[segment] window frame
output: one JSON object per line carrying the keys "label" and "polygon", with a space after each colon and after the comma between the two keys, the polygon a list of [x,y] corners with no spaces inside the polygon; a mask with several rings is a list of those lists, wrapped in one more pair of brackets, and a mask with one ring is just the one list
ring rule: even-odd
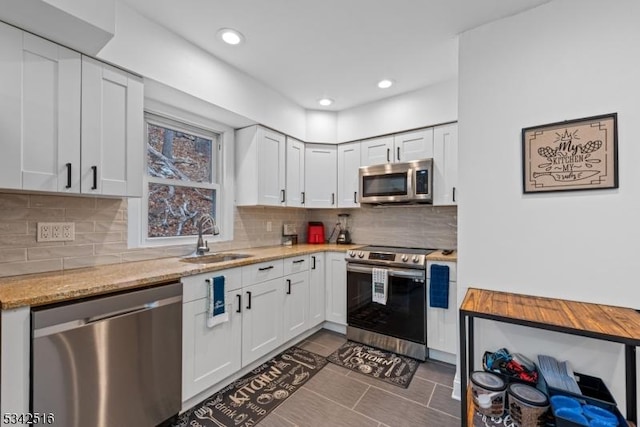
{"label": "window frame", "polygon": [[[220,235],[205,234],[206,239],[211,243],[218,243],[233,240],[233,214],[234,192],[233,172],[234,156],[234,130],[230,127],[189,111],[184,110],[152,100],[145,99],[144,118],[143,171],[143,193],[140,199],[129,199],[128,208],[128,247],[162,247],[184,245],[196,244],[197,236],[148,237],[149,182],[194,188],[214,189],[216,194],[216,222],[220,230]],[[211,178],[215,183],[176,180],[153,177],[149,176],[147,168],[148,123],[211,139],[211,134],[218,134],[217,142],[212,140],[212,152],[216,150],[215,161],[211,165],[216,176]]]}

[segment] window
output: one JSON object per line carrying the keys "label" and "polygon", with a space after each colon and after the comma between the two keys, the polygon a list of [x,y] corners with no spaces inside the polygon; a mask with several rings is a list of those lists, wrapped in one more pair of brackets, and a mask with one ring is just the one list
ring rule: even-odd
{"label": "window", "polygon": [[221,149],[218,134],[147,113],[146,118],[146,181],[147,217],[146,231],[148,239],[198,235],[197,223],[202,214],[209,214],[216,219],[220,189],[218,173],[218,153]]}
{"label": "window", "polygon": [[197,222],[203,214],[209,214],[215,218],[221,234],[213,237],[209,231],[207,239],[211,243],[233,239],[233,129],[193,113],[150,100],[145,100],[148,110],[145,114],[145,168],[142,199],[128,199],[129,247],[196,244]]}

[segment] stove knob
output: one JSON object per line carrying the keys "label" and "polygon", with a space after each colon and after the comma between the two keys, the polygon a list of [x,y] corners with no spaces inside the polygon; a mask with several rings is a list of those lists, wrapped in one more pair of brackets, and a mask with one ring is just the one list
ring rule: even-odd
{"label": "stove knob", "polygon": [[420,259],[417,255],[414,255],[412,259],[413,263],[418,263]]}
{"label": "stove knob", "polygon": [[360,258],[364,258],[364,254],[365,256],[364,252],[360,251],[358,254],[359,259]]}
{"label": "stove knob", "polygon": [[406,255],[402,255],[401,259],[403,263],[404,262],[407,262],[408,260],[408,256]]}
{"label": "stove knob", "polygon": [[350,251],[349,254],[350,257],[353,258],[356,256],[356,252],[354,251]]}

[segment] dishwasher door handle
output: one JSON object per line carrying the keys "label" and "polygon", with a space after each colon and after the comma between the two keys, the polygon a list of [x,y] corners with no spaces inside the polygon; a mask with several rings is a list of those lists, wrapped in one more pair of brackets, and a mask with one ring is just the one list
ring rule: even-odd
{"label": "dishwasher door handle", "polygon": [[85,320],[86,324],[89,324],[104,320],[110,319],[126,315],[130,315],[170,304],[175,303],[182,301],[182,296],[174,296],[176,297],[167,298],[143,304],[136,307],[133,307],[108,313],[90,317]]}
{"label": "dishwasher door handle", "polygon": [[48,326],[33,330],[33,338],[38,338],[82,327],[97,322],[124,316],[132,315],[156,308],[171,304],[180,303],[182,300],[182,296],[176,296],[147,303],[134,307],[129,308],[82,319],[78,319],[50,326]]}

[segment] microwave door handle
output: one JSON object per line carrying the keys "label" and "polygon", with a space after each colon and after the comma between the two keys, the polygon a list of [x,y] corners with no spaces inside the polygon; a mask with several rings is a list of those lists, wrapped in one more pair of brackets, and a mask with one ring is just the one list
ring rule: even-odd
{"label": "microwave door handle", "polygon": [[414,189],[416,185],[416,169],[411,168],[413,169],[409,169],[407,179],[407,196],[409,199],[413,199],[416,194]]}

